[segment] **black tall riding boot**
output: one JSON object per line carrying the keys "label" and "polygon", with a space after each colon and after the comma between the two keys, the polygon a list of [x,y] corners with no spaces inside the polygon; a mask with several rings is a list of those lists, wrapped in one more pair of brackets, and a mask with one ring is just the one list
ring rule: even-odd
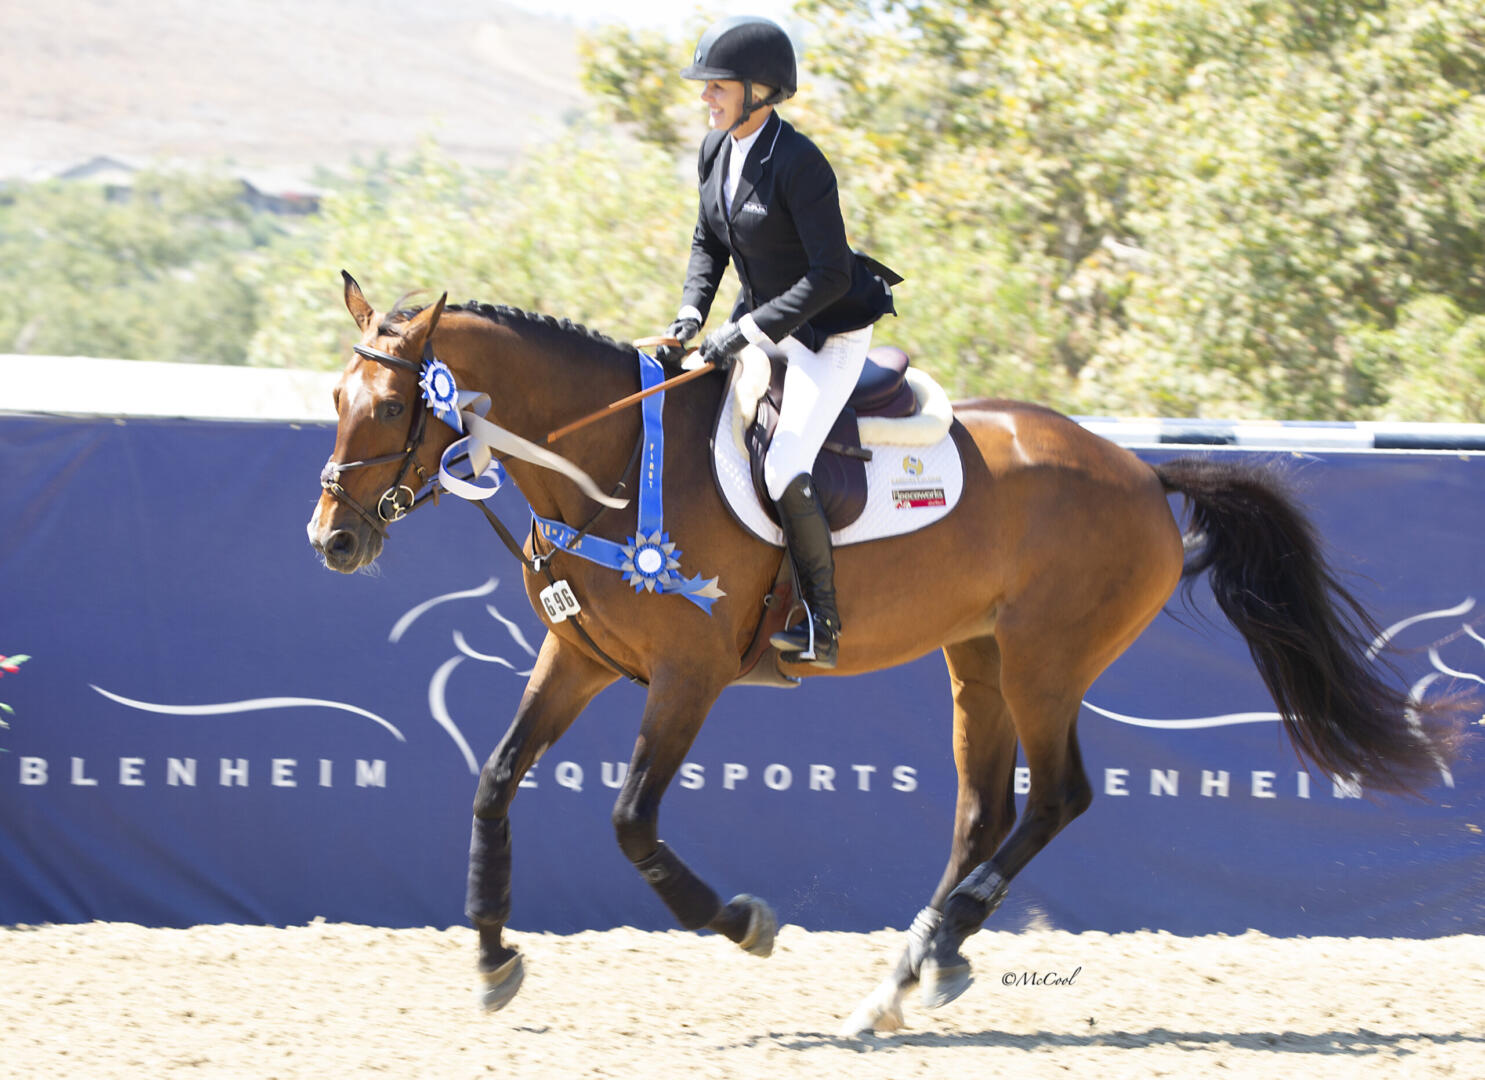
{"label": "black tall riding boot", "polygon": [[789,662],[808,662],[823,668],[835,668],[840,627],[835,594],[832,544],[829,526],[815,495],[813,480],[809,474],[800,474],[791,481],[777,502],[781,526],[808,614],[804,622],[771,636],[770,643],[782,651],[782,659]]}

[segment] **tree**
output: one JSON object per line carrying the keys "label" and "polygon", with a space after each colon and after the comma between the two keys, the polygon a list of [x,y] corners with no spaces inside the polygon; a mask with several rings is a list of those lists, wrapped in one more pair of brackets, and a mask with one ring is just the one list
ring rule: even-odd
{"label": "tree", "polygon": [[[903,272],[898,318],[879,325],[876,339],[900,344],[959,395],[1032,398],[1073,413],[1336,419],[1485,420],[1481,319],[1485,310],[1485,0],[800,0],[803,85],[782,111],[820,144],[836,167],[851,241]],[[461,167],[429,148],[405,163],[378,162],[335,185],[317,216],[287,228],[246,212],[227,182],[148,177],[127,205],[57,185],[21,189],[0,212],[0,275],[13,302],[0,316],[0,349],[320,366],[341,364],[353,328],[339,308],[338,269],[350,269],[385,304],[408,288],[443,291],[574,318],[617,336],[655,333],[675,312],[695,210],[695,151],[703,122],[695,85],[680,79],[700,25],[673,37],[610,26],[582,46],[595,115],[498,178]]]}
{"label": "tree", "polygon": [[[807,0],[797,9],[812,26],[801,97],[784,107],[836,163],[854,237],[905,272],[900,321],[882,328],[958,389],[1032,396],[1072,411],[1341,418],[1396,412],[1397,367],[1376,364],[1378,336],[1392,333],[1403,306],[1438,295],[1469,316],[1482,311],[1482,185],[1485,181],[1485,2],[1339,0],[1302,4],[1199,0]],[[676,69],[652,43],[593,55]]]}
{"label": "tree", "polygon": [[253,256],[280,230],[270,217],[253,213],[242,201],[240,184],[229,179],[143,172],[126,196],[111,196],[100,186],[57,182],[19,187],[8,204],[0,207],[0,288],[10,301],[0,312],[0,349],[11,352],[244,363],[257,312],[251,270]]}
{"label": "tree", "polygon": [[428,148],[409,162],[364,172],[322,199],[321,214],[290,242],[277,245],[263,269],[264,316],[253,346],[254,363],[340,367],[356,329],[339,303],[339,268],[350,270],[379,305],[388,305],[407,289],[422,289],[426,298],[448,289],[451,303],[471,298],[573,319],[618,337],[652,335],[667,323],[676,306],[694,207],[672,159],[629,140],[579,129],[558,144],[532,153],[510,172],[495,176],[462,167]]}

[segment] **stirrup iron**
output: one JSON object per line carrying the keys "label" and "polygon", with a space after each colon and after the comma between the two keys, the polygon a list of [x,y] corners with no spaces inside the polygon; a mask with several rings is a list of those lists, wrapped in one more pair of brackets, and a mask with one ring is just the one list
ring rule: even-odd
{"label": "stirrup iron", "polygon": [[837,635],[832,632],[828,624],[820,625],[823,620],[806,606],[804,622],[773,634],[769,643],[780,650],[782,661],[792,663],[811,663],[821,667],[832,668],[836,666],[835,660]]}

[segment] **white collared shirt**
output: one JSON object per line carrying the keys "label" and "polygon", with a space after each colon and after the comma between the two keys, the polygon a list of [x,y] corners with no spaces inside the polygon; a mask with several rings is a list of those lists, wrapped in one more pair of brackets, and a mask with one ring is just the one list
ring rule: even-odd
{"label": "white collared shirt", "polygon": [[751,134],[741,139],[733,137],[728,164],[728,172],[724,189],[724,210],[730,219],[732,211],[732,204],[739,186],[743,168],[749,153],[767,123],[766,122]]}

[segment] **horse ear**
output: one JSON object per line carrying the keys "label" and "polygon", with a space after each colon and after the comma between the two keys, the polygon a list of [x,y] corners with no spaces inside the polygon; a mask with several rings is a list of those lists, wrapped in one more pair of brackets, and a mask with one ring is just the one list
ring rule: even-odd
{"label": "horse ear", "polygon": [[422,342],[428,340],[432,335],[444,309],[447,297],[447,291],[440,296],[436,302],[424,308],[411,320],[403,331],[403,337],[414,341],[420,347]]}
{"label": "horse ear", "polygon": [[344,282],[344,297],[347,308],[364,333],[374,318],[374,312],[370,304],[366,301],[358,284],[350,274],[344,268],[341,272]]}

